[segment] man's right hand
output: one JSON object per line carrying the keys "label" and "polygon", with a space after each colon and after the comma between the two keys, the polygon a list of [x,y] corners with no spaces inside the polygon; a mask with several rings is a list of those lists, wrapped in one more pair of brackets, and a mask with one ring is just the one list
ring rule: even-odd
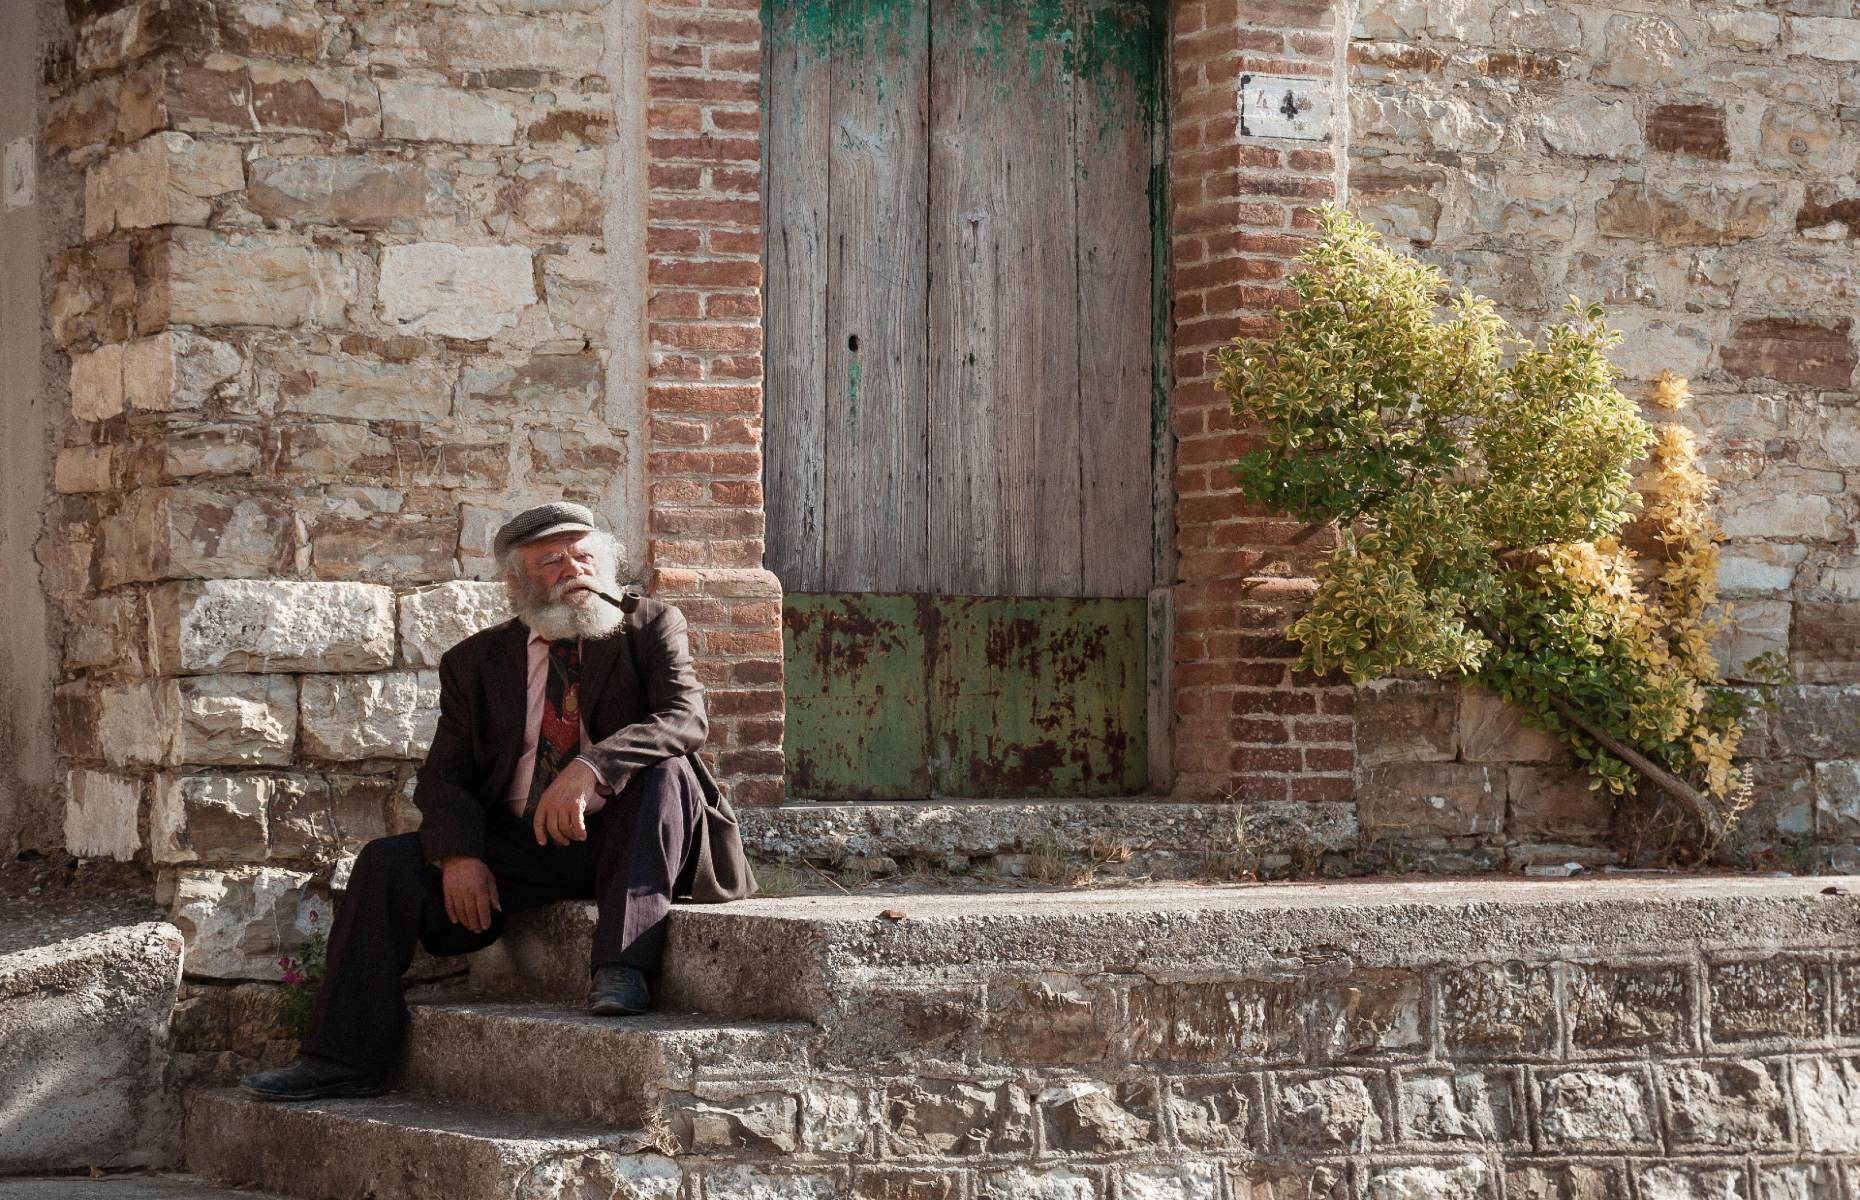
{"label": "man's right hand", "polygon": [[493,910],[501,911],[494,875],[480,858],[454,854],[441,860],[445,906],[449,919],[474,933],[482,933],[489,929]]}

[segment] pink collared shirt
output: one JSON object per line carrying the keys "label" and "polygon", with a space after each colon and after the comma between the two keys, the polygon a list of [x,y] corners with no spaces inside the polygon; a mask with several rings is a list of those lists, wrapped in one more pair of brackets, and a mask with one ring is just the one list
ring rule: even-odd
{"label": "pink collared shirt", "polygon": [[[506,803],[520,817],[527,803],[534,769],[546,694],[549,641],[532,631],[527,646],[526,712],[523,750],[513,774]],[[604,806],[606,781],[597,767],[583,755],[575,760],[587,765],[603,789],[590,799],[586,809],[589,814],[598,811]],[[584,750],[589,743],[584,713],[580,723],[580,745]]]}

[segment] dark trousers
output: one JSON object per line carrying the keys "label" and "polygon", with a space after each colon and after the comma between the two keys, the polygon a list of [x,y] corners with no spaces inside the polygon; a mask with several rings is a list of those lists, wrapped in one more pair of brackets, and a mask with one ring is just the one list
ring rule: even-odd
{"label": "dark trousers", "polygon": [[537,844],[531,827],[501,806],[489,816],[483,858],[495,878],[501,908],[486,931],[476,935],[446,917],[440,869],[425,862],[415,833],[371,840],[359,855],[329,934],[325,978],[317,998],[302,1051],[385,1075],[399,1048],[407,1017],[401,979],[419,943],[434,955],[457,955],[485,948],[501,936],[507,915],[558,900],[594,899],[599,910],[590,960],[595,967],[618,962],[655,974],[662,954],[673,885],[689,856],[704,797],[687,760],[674,757],[637,772],[622,793],[586,819],[588,839],[561,847]]}

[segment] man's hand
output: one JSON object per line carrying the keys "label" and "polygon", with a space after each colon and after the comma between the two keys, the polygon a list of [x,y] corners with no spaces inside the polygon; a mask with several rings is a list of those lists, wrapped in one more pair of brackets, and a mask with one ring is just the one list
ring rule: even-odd
{"label": "man's hand", "polygon": [[495,880],[487,865],[481,859],[463,855],[453,855],[440,860],[443,877],[443,892],[448,919],[474,933],[483,933],[489,928],[493,910],[501,911]]}
{"label": "man's hand", "polygon": [[571,841],[586,840],[585,813],[599,786],[598,777],[586,763],[576,759],[562,769],[548,786],[539,800],[533,815],[533,827],[537,843],[565,846]]}

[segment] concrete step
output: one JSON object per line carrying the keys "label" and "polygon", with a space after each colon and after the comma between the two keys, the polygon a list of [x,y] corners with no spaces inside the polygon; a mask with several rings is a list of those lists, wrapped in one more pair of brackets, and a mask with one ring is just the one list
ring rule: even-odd
{"label": "concrete step", "polygon": [[305,1200],[578,1200],[590,1196],[634,1195],[669,1198],[678,1195],[682,1175],[676,1163],[644,1146],[641,1136],[549,1117],[525,1117],[395,1095],[376,1099],[294,1104],[269,1103],[229,1090],[196,1093],[188,1099],[186,1125],[187,1169],[222,1185],[262,1188]]}
{"label": "concrete step", "polygon": [[[1606,877],[1574,880],[1441,879],[1212,886],[1156,886],[799,897],[674,907],[658,1005],[749,1020],[813,1022],[830,1034],[847,1019],[849,997],[902,987],[955,989],[1032,971],[1244,974],[1320,964],[1388,965],[1445,960],[1506,960],[1520,947],[1568,944],[1601,955],[1653,945],[1698,949],[1723,944],[1735,930],[1760,928],[1807,942],[1860,932],[1860,907],[1822,894],[1828,879]],[[518,915],[501,942],[471,958],[471,986],[483,995],[578,998],[584,988],[593,905],[570,902]]]}
{"label": "concrete step", "polygon": [[473,1103],[492,1110],[552,1116],[617,1128],[638,1128],[657,1109],[667,1089],[689,1090],[695,1083],[752,1076],[799,1074],[806,1069],[812,1027],[804,1024],[761,1024],[672,1012],[655,1012],[637,1017],[590,1017],[575,1007],[533,1002],[472,1002],[415,1005],[398,1089],[441,1099],[471,1098]]}

